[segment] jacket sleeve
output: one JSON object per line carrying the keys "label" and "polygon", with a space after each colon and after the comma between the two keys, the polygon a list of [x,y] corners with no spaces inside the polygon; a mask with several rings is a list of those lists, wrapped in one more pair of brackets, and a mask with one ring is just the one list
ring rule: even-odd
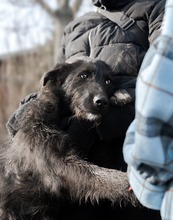
{"label": "jacket sleeve", "polygon": [[66,26],[62,39],[60,48],[58,48],[58,54],[57,61],[58,63],[63,62],[72,62],[76,60],[77,59],[84,59],[84,60],[88,57],[90,57],[90,47],[89,38],[91,30],[100,24],[101,20],[100,15],[97,13],[93,12],[89,12],[84,15],[77,18],[72,21]]}
{"label": "jacket sleeve", "polygon": [[[124,158],[129,166],[129,181],[136,196],[143,205],[149,208],[161,210],[162,203],[167,206],[164,213],[161,211],[161,215],[166,214],[162,219],[170,219],[168,205],[171,201],[172,195],[169,189],[173,181],[173,153],[172,149],[173,143],[172,133],[173,129],[173,125],[172,121],[173,115],[173,106],[172,101],[173,93],[173,89],[172,85],[173,77],[172,71],[173,67],[173,28],[172,24],[173,12],[173,4],[172,0],[168,0],[165,9],[164,22],[161,34],[151,46],[145,57],[141,67],[137,82],[136,93],[136,110],[135,121],[130,126],[127,132],[123,150]],[[167,196],[167,201],[163,198]]]}
{"label": "jacket sleeve", "polygon": [[32,100],[33,100],[37,97],[37,93],[32,93],[27,96],[21,101],[19,106],[17,110],[11,115],[6,124],[7,129],[9,133],[13,138],[17,132],[20,128],[20,124],[22,120],[22,117],[24,113],[27,103],[28,103]]}
{"label": "jacket sleeve", "polygon": [[148,16],[149,16],[148,26],[149,30],[149,40],[150,44],[159,36],[161,32],[161,28],[164,14],[165,4],[165,0],[158,0],[160,1],[155,1],[155,4],[154,4],[150,13]]}

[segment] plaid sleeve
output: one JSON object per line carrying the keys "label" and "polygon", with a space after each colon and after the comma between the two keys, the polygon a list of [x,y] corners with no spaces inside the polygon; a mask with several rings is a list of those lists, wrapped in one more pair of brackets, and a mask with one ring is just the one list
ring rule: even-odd
{"label": "plaid sleeve", "polygon": [[145,206],[154,209],[160,209],[161,207],[163,198],[165,199],[165,191],[169,188],[170,180],[172,181],[173,177],[173,26],[170,21],[172,20],[173,14],[173,1],[168,0],[166,5],[165,20],[161,36],[156,40],[147,53],[142,65],[140,71],[137,81],[136,96],[136,114],[134,122],[130,126],[127,132],[123,150],[125,160],[129,166],[129,171],[128,169],[130,183],[134,192],[141,203]]}
{"label": "plaid sleeve", "polygon": [[[172,149],[173,145],[173,86],[173,40],[166,36],[162,36],[153,46],[151,51],[150,51],[146,60],[146,66],[142,67],[141,73],[140,73],[137,81],[136,116],[136,126],[135,141],[137,146],[133,152],[133,160],[138,160],[140,159],[142,163],[145,163],[168,170],[173,170],[173,153]],[[149,56],[153,54],[155,56]]]}

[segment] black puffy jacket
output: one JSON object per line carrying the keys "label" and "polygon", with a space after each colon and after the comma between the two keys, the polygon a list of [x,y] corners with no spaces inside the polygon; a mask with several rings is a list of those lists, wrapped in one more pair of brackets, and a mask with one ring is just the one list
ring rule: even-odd
{"label": "black puffy jacket", "polygon": [[[124,31],[116,24],[97,12],[90,12],[81,17],[77,18],[68,25],[65,30],[62,42],[62,46],[59,51],[58,62],[63,62],[80,58],[87,57],[100,59],[104,61],[114,68],[117,73],[130,74],[137,75],[142,61],[147,49],[148,48],[143,48],[139,40],[140,36],[137,31],[135,35],[131,35],[128,30]],[[146,44],[150,45],[159,34],[159,30],[162,22],[164,10],[165,0],[97,0],[93,0],[93,4],[99,8],[102,4],[108,9],[106,10],[114,11],[116,17],[116,11],[120,11],[124,13],[129,17],[134,19],[142,30],[146,40]]]}

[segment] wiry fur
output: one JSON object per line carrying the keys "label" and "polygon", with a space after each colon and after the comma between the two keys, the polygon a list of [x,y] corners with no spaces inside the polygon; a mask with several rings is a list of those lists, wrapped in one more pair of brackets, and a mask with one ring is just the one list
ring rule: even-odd
{"label": "wiry fur", "polygon": [[[60,129],[59,124],[62,115],[65,111],[69,111],[64,106],[64,102],[72,104],[70,111],[74,114],[76,118],[80,118],[92,120],[99,119],[109,106],[108,94],[112,92],[109,83],[109,73],[101,75],[97,73],[97,65],[92,63],[85,63],[81,61],[71,64],[65,64],[59,65],[53,70],[44,75],[41,88],[36,99],[30,102],[25,104],[20,127],[18,132],[8,145],[1,148],[0,155],[0,179],[0,220],[49,220],[60,219],[59,214],[61,207],[68,201],[91,201],[92,203],[99,202],[100,199],[107,199],[116,204],[125,203],[138,204],[132,191],[128,191],[129,186],[127,174],[116,170],[99,167],[86,161],[80,157],[79,151],[71,140],[70,136]],[[100,106],[100,99],[104,102],[102,107],[93,107],[94,96],[98,100],[98,95],[100,98],[98,102]],[[89,87],[84,87],[85,77],[87,77]],[[101,86],[106,82],[107,87]]]}

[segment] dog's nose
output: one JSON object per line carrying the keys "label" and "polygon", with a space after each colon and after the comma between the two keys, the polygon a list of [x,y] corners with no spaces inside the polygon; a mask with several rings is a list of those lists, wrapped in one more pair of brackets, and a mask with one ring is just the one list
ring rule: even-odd
{"label": "dog's nose", "polygon": [[93,100],[94,102],[95,107],[99,109],[103,109],[107,107],[108,105],[108,101],[106,97],[102,96],[95,96]]}

